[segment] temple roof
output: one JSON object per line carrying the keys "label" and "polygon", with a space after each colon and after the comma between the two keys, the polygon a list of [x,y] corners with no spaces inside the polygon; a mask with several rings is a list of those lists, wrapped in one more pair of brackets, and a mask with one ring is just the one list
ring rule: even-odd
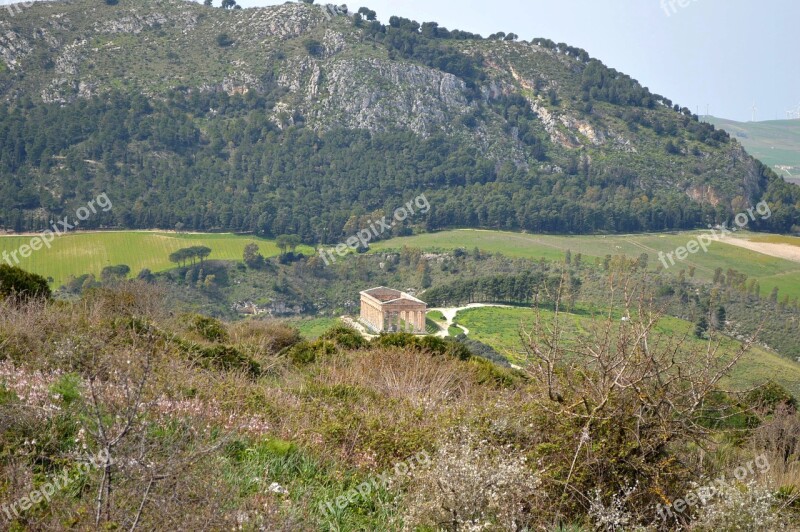
{"label": "temple roof", "polygon": [[424,304],[424,302],[402,291],[380,286],[363,291],[360,293],[363,297],[365,295],[375,299],[382,304],[386,304],[396,302],[403,300]]}

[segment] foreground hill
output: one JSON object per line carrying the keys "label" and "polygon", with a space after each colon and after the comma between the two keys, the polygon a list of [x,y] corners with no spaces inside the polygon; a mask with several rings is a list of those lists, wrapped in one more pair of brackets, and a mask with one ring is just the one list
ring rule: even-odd
{"label": "foreground hill", "polygon": [[703,120],[727,132],[735,138],[746,148],[748,152],[769,166],[774,167],[777,173],[790,181],[800,181],[800,120],[781,120],[747,123],[705,116]]}
{"label": "foreground hill", "polygon": [[[329,330],[316,341],[304,341],[289,327],[255,320],[231,325],[201,316],[172,314],[160,291],[139,282],[94,291],[77,302],[0,300],[0,527],[4,530],[118,529],[365,530],[552,530],[555,522],[572,531],[608,529],[607,523],[624,523],[627,530],[792,530],[797,528],[797,400],[774,383],[747,394],[724,393],[718,386],[734,354],[718,352],[711,342],[690,342],[659,333],[646,308],[627,321],[599,319],[569,341],[560,340],[555,316],[548,316],[525,343],[530,355],[522,371],[503,368],[473,355],[462,342],[399,334],[385,335],[368,342],[344,326]],[[711,477],[716,491],[698,504],[694,492]]]}
{"label": "foreground hill", "polygon": [[[415,215],[409,222],[433,228],[460,226],[571,232],[656,230],[705,226],[766,198],[774,204],[775,216],[756,225],[783,233],[796,224],[799,193],[749,156],[740,145],[670,101],[571,46],[542,39],[526,42],[500,32],[488,38],[395,17],[386,25],[342,10],[299,3],[257,9],[225,10],[177,0],[108,3],[76,0],[35,3],[12,16],[0,13],[0,93],[6,103],[0,108],[0,226],[16,230],[42,228],[48,220],[70,214],[98,194],[107,192],[115,208],[87,219],[83,227],[220,229],[257,232],[264,235],[298,234],[307,242],[335,242],[425,191],[432,207],[429,213]],[[403,223],[392,230],[403,234]]]}

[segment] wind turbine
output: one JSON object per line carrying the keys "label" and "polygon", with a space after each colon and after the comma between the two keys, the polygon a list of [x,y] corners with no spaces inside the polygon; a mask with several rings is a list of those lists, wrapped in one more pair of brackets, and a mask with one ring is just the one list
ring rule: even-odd
{"label": "wind turbine", "polygon": [[752,109],[752,122],[755,122],[756,116],[756,114],[758,110],[756,104],[756,102],[754,101]]}

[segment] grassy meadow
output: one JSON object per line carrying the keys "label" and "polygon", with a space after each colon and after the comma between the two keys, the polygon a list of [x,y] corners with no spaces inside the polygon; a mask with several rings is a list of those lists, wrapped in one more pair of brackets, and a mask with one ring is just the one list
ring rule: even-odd
{"label": "grassy meadow", "polygon": [[[228,234],[208,234],[122,231],[118,232],[93,232],[68,234],[56,238],[52,243],[52,247],[33,252],[30,257],[21,260],[19,266],[24,269],[53,279],[53,285],[57,287],[64,283],[69,276],[77,276],[88,273],[99,275],[104,267],[123,264],[130,266],[132,276],[146,268],[154,272],[163,271],[176,266],[168,260],[169,255],[178,249],[194,246],[206,246],[212,249],[211,260],[241,260],[245,246],[250,243],[256,243],[265,257],[278,255],[279,251],[274,241],[251,236]],[[4,250],[10,253],[30,243],[32,236],[0,236],[0,255]],[[308,252],[311,248],[300,247],[299,251]]]}
{"label": "grassy meadow", "polygon": [[297,328],[303,337],[312,340],[316,339],[328,330],[343,323],[339,318],[330,318],[322,317],[320,318],[316,318],[292,320],[287,320],[287,324]]}
{"label": "grassy meadow", "polygon": [[[53,286],[60,286],[72,275],[77,276],[87,273],[99,274],[105,266],[128,264],[133,276],[145,268],[155,272],[171,269],[175,265],[168,260],[169,254],[183,247],[203,245],[212,249],[211,260],[241,260],[244,247],[251,242],[258,244],[262,254],[267,257],[280,253],[274,241],[251,236],[228,234],[183,234],[164,232],[123,231],[75,233],[55,238],[51,249],[43,248],[20,262],[22,268],[53,279]],[[435,233],[429,233],[377,242],[372,245],[373,252],[399,248],[405,246],[430,250],[472,249],[476,247],[485,252],[498,253],[511,257],[560,261],[567,250],[584,255],[585,262],[599,260],[607,254],[623,254],[633,257],[648,253],[652,269],[659,266],[658,252],[670,252],[696,238],[699,232],[625,235],[562,236],[479,230],[453,230]],[[800,263],[764,254],[722,242],[713,242],[706,253],[697,253],[669,268],[676,273],[694,265],[698,279],[712,280],[715,268],[733,268],[759,281],[764,295],[777,286],[781,294],[800,298]],[[800,247],[800,238],[780,235],[765,235],[748,233],[744,238],[757,243],[790,245]],[[0,253],[16,251],[21,246],[30,242],[31,236],[0,236]],[[302,245],[298,250],[309,255],[314,249]]]}
{"label": "grassy meadow", "polygon": [[[370,246],[376,251],[401,248],[405,246],[430,250],[452,250],[458,248],[472,249],[476,247],[482,251],[530,259],[563,260],[566,251],[571,250],[572,254],[581,253],[585,260],[593,261],[609,254],[637,257],[644,253],[649,254],[650,266],[654,268],[661,264],[658,257],[659,252],[669,253],[695,239],[701,232],[622,235],[599,235],[577,236],[543,235],[496,231],[463,229],[398,238],[374,243]],[[800,298],[800,263],[767,255],[722,242],[712,242],[707,253],[699,252],[669,268],[677,274],[682,269],[696,268],[696,277],[705,280],[712,280],[715,268],[734,269],[760,281],[763,294],[768,294],[776,285],[782,294]],[[800,247],[800,238],[776,235],[759,235],[748,233],[746,239],[758,242],[787,244]]]}
{"label": "grassy meadow", "polygon": [[[497,307],[465,309],[457,314],[456,321],[470,330],[470,337],[489,345],[502,354],[508,357],[511,362],[519,364],[523,359],[522,343],[519,334],[521,328],[531,329],[535,317],[532,309],[524,307],[505,308]],[[773,352],[755,346],[743,357],[734,369],[728,382],[736,389],[745,389],[762,384],[771,378],[796,396],[800,395],[800,365]],[[686,350],[704,350],[709,342],[692,337],[694,325],[674,317],[664,317],[656,328],[656,333],[672,337],[687,336]],[[562,314],[562,324],[567,338],[571,338],[575,335],[588,333],[591,317],[587,314]],[[720,343],[722,351],[733,353],[741,345],[736,341],[725,336]],[[541,310],[542,319],[547,323],[553,316],[552,312]]]}

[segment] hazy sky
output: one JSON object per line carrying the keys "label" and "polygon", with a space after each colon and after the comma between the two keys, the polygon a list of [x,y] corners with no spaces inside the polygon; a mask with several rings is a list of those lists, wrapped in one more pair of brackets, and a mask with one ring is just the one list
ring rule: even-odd
{"label": "hazy sky", "polygon": [[[353,11],[364,5],[376,11],[384,23],[393,14],[420,21],[435,21],[449,29],[461,29],[487,35],[498,31],[513,32],[526,40],[543,37],[583,48],[606,64],[630,75],[652,90],[705,115],[707,105],[713,115],[745,121],[751,120],[753,103],[757,106],[756,120],[786,119],[786,111],[800,106],[800,0],[427,0],[359,0],[347,6]],[[284,2],[265,0],[238,0],[243,7],[265,6]]]}

